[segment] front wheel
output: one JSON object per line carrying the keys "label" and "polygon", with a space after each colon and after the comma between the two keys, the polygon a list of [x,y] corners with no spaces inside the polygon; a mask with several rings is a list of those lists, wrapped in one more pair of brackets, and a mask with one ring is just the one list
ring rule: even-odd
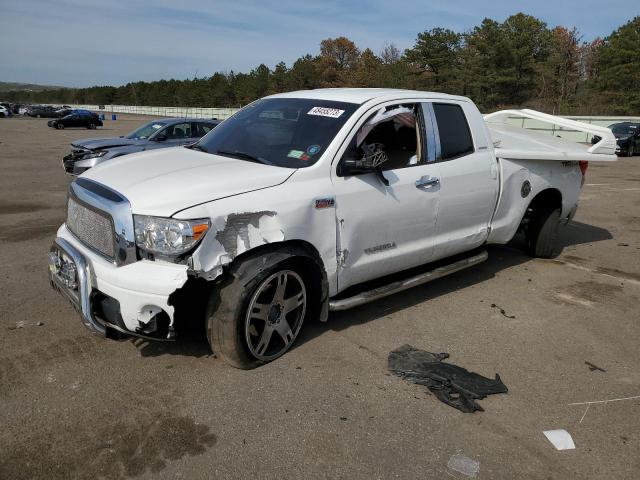
{"label": "front wheel", "polygon": [[629,157],[633,157],[635,154],[635,150],[633,145],[631,145],[628,147],[627,156]]}
{"label": "front wheel", "polygon": [[57,123],[56,126],[57,129],[63,129],[65,128],[63,124]]}
{"label": "front wheel", "polygon": [[289,350],[296,338],[309,311],[309,288],[295,261],[289,260],[277,264],[270,268],[259,272],[252,280],[235,276],[215,294],[210,305],[207,321],[207,337],[214,353],[236,368],[251,369],[280,357]]}

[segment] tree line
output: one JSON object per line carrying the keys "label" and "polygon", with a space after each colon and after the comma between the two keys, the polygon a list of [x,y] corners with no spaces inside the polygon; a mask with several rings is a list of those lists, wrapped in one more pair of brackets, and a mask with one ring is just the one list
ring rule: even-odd
{"label": "tree line", "polygon": [[150,82],[134,82],[121,86],[100,86],[29,92],[12,91],[3,95],[10,101],[38,103],[152,105],[157,106],[238,107],[266,95],[286,91],[327,87],[391,87],[443,92],[468,96],[485,112],[508,107],[527,107],[558,114],[599,114],[638,115],[640,111],[640,17],[636,17],[614,31],[607,38],[585,42],[576,28],[557,27],[549,28],[546,23],[530,15],[518,13],[500,22],[488,18],[469,31],[461,33],[444,28],[435,28],[419,33],[413,46],[402,52],[394,44],[388,44],[377,54],[368,48],[362,50],[350,39],[343,37],[323,39],[318,54],[301,56],[290,67],[281,61],[272,69],[262,63],[248,73],[218,72],[209,77],[180,80],[162,80]]}

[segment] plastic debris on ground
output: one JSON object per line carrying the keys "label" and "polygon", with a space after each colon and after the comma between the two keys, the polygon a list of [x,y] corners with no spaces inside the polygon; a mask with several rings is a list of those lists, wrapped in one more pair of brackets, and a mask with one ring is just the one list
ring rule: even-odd
{"label": "plastic debris on ground", "polygon": [[497,373],[494,379],[487,378],[456,365],[443,362],[443,360],[449,357],[449,353],[433,353],[417,349],[409,345],[404,345],[389,353],[388,360],[388,368],[391,373],[413,383],[426,386],[434,396],[444,403],[466,413],[485,410],[475,401],[485,398],[488,394],[507,393],[508,389],[502,382]]}
{"label": "plastic debris on ground", "polygon": [[575,449],[575,445],[573,440],[570,434],[566,430],[562,429],[552,430],[542,432],[550,442],[554,445],[557,450],[562,450]]}
{"label": "plastic debris on ground", "polygon": [[480,467],[480,463],[474,460],[463,455],[458,453],[452,456],[447,463],[447,467],[452,470],[462,474],[468,477],[475,477],[479,473]]}

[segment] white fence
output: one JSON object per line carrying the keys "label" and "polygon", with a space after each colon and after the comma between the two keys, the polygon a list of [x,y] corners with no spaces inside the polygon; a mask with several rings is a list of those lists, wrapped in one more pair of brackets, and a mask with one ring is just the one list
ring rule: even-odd
{"label": "white fence", "polygon": [[73,105],[74,108],[94,111],[100,113],[104,113],[109,119],[112,113],[131,114],[144,115],[162,117],[178,117],[201,118],[224,120],[232,115],[240,109],[236,108],[212,108],[190,107],[173,107],[151,106],[108,105],[104,105],[104,109],[100,109],[100,105]]}
{"label": "white fence", "polygon": [[[110,120],[112,113],[133,114],[163,117],[182,117],[216,119],[223,120],[229,117],[239,110],[238,108],[216,108],[182,107],[142,106],[116,105],[105,105],[101,111],[98,105],[74,105],[74,108],[91,110],[102,113]],[[580,142],[590,142],[590,135],[583,132],[567,129],[528,118],[513,116],[508,118],[508,122],[521,127],[546,133],[573,141]],[[604,116],[566,116],[566,118],[601,126],[607,126],[617,122],[627,121],[640,122],[640,117]]]}

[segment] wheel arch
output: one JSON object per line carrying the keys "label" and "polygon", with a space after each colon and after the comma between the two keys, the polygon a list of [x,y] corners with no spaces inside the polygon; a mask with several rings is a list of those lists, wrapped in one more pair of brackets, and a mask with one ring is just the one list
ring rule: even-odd
{"label": "wheel arch", "polygon": [[318,309],[316,313],[322,321],[326,321],[328,316],[328,307],[329,287],[326,270],[321,255],[312,243],[299,239],[293,239],[260,245],[238,255],[224,268],[224,275],[247,278],[253,278],[259,271],[273,266],[284,261],[292,261],[299,262],[303,278],[310,282],[314,306]]}
{"label": "wheel arch", "polygon": [[550,187],[538,192],[529,203],[521,221],[521,226],[529,220],[535,214],[553,211],[558,207],[562,212],[563,206],[563,200],[562,193],[556,188]]}

